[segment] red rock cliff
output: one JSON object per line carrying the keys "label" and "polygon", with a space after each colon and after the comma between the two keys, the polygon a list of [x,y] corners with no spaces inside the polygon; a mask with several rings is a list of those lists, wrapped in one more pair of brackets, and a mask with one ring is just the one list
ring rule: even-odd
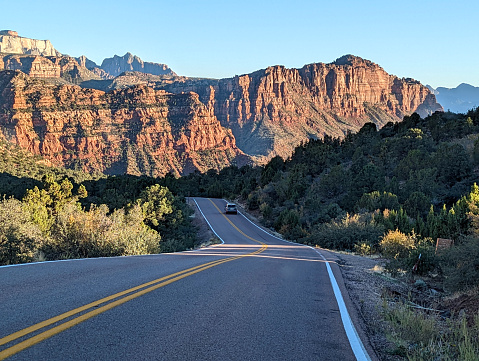
{"label": "red rock cliff", "polygon": [[423,117],[443,108],[436,101],[435,97],[426,87],[411,79],[401,79],[389,74],[378,65],[363,59],[349,55],[341,58],[330,64],[319,63],[307,65],[300,69],[288,69],[282,66],[275,66],[249,74],[221,80],[192,80],[167,86],[166,89],[173,92],[186,91],[193,91],[199,94],[201,101],[211,109],[224,126],[232,129],[240,149],[264,161],[275,155],[286,157],[290,155],[295,146],[311,137],[336,136],[344,136],[347,131],[356,131],[366,122],[372,121],[380,127],[390,121],[401,121],[404,116],[417,112]]}
{"label": "red rock cliff", "polygon": [[0,129],[6,139],[19,145],[35,154],[40,154],[53,164],[71,167],[80,167],[87,171],[97,170],[110,174],[144,174],[160,176],[170,172],[184,174],[196,170],[205,171],[211,168],[219,169],[230,164],[242,165],[250,160],[235,146],[235,140],[230,131],[222,127],[211,111],[199,101],[198,95],[193,93],[173,94],[143,86],[138,86],[108,93],[92,89],[83,89],[77,86],[48,84],[39,79],[34,79],[18,71],[0,71]]}

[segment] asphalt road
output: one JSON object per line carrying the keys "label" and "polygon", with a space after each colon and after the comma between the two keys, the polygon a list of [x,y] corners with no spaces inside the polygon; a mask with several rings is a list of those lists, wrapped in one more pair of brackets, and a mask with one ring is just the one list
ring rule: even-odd
{"label": "asphalt road", "polygon": [[330,275],[339,274],[333,263],[330,267],[316,250],[306,247],[284,242],[267,234],[241,215],[223,215],[224,200],[196,199],[201,210],[224,244],[196,251],[156,255],[92,259],[42,263],[0,268],[0,359],[19,360],[336,360],[367,360],[347,326],[348,315],[341,311],[332,286]]}

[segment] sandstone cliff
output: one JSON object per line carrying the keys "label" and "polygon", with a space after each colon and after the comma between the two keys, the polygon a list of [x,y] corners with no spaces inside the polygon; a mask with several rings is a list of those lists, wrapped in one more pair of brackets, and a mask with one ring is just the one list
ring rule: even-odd
{"label": "sandstone cliff", "polygon": [[49,40],[37,40],[18,36],[17,32],[8,30],[0,31],[0,53],[22,54],[26,54],[48,56],[62,56],[53,46]]}
{"label": "sandstone cliff", "polygon": [[0,71],[0,129],[3,137],[35,154],[40,154],[53,164],[81,168],[87,171],[98,170],[110,174],[142,174],[160,176],[169,172],[184,174],[196,170],[205,171],[212,168],[217,169],[232,164],[243,165],[250,160],[236,146],[231,132],[223,127],[209,109],[200,102],[197,94],[191,93],[173,94],[143,86],[137,86],[107,93],[97,90],[68,85],[56,85],[32,78],[18,71]]}
{"label": "sandstone cliff", "polygon": [[145,62],[138,57],[133,55],[130,53],[126,53],[122,58],[116,55],[112,58],[104,59],[100,68],[109,74],[113,76],[117,76],[126,71],[134,71],[156,75],[176,75],[167,65],[163,64],[156,63],[150,62]]}
{"label": "sandstone cliff", "polygon": [[288,157],[296,146],[307,139],[327,136],[343,137],[348,131],[357,131],[364,123],[372,121],[380,127],[391,121],[401,121],[404,116],[417,112],[423,117],[443,108],[436,102],[435,97],[426,87],[411,79],[401,79],[389,74],[378,65],[371,62],[348,54],[329,64],[320,63],[307,65],[300,69],[288,69],[282,66],[275,66],[249,74],[221,80],[209,80],[205,79],[191,80],[165,85],[164,89],[171,92],[192,91],[199,94],[201,101],[212,111],[225,127],[232,129],[237,141],[238,147],[246,153],[255,157],[257,161],[266,161],[274,155]]}
{"label": "sandstone cliff", "polygon": [[0,70],[19,70],[28,75],[35,78],[61,78],[67,82],[75,84],[94,79],[98,80],[102,78],[85,67],[78,63],[76,59],[68,56],[48,56],[48,57],[36,55],[13,55],[15,54],[6,55],[0,53]]}

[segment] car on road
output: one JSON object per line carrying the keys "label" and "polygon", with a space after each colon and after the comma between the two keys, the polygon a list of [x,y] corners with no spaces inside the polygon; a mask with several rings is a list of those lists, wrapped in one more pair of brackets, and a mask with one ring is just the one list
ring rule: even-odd
{"label": "car on road", "polygon": [[225,213],[228,214],[228,213],[237,214],[237,208],[235,204],[231,203],[227,203],[225,206]]}

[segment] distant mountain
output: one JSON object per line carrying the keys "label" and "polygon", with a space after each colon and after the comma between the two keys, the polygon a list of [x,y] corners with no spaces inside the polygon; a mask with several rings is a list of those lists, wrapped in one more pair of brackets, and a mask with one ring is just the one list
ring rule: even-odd
{"label": "distant mountain", "polygon": [[76,58],[77,62],[105,80],[110,80],[127,72],[132,72],[155,75],[158,76],[176,76],[176,73],[174,72],[165,64],[150,62],[145,62],[140,58],[128,52],[122,57],[116,55],[111,58],[105,58],[100,66],[83,55]]}
{"label": "distant mountain", "polygon": [[436,96],[437,101],[442,105],[445,110],[457,113],[467,113],[467,111],[479,106],[479,88],[465,83],[463,83],[455,88],[451,88],[439,87],[435,89],[428,85],[427,86]]}
{"label": "distant mountain", "polygon": [[21,37],[20,37],[16,31],[6,30],[2,30],[0,33],[0,53],[15,54],[41,55],[44,56],[61,56],[62,54],[55,49],[49,40],[39,40]]}
{"label": "distant mountain", "polygon": [[[75,58],[64,55],[34,55],[43,44],[33,40],[17,54],[0,54],[0,135],[35,154],[41,155],[52,164],[112,174],[144,174],[157,176],[172,172],[178,175],[198,170],[219,169],[232,164],[241,165],[252,161],[261,164],[278,155],[284,158],[290,157],[296,146],[312,138],[343,137],[349,132],[358,131],[366,122],[373,122],[379,128],[390,122],[401,122],[404,116],[417,112],[421,117],[443,110],[430,90],[414,79],[392,76],[374,62],[351,55],[344,56],[331,63],[313,63],[298,69],[274,66],[248,74],[222,79],[190,78],[178,76],[165,64],[145,62],[130,53],[105,59],[100,67],[84,56]],[[1,33],[4,38],[13,39],[19,36],[10,31]]]}
{"label": "distant mountain", "polygon": [[106,72],[113,76],[117,76],[121,74],[126,71],[134,71],[156,75],[176,75],[166,64],[162,64],[150,62],[145,62],[141,59],[139,57],[135,56],[128,52],[122,57],[116,55],[112,58],[108,58],[104,59],[100,67],[102,69]]}

